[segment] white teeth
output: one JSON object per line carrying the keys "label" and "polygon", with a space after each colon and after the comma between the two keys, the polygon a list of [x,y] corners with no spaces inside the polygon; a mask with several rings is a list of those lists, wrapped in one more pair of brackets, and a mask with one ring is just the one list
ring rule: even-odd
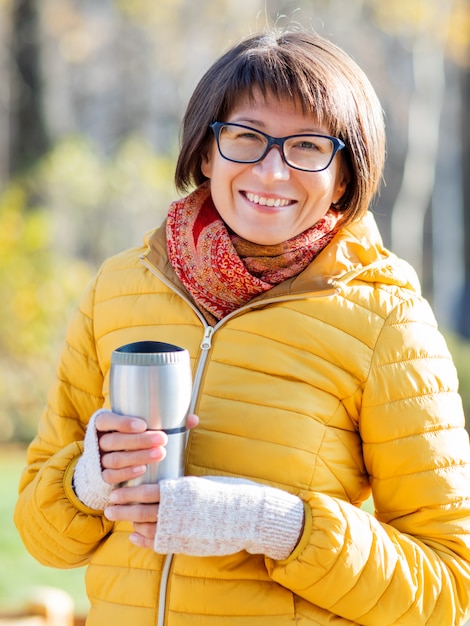
{"label": "white teeth", "polygon": [[276,207],[282,206],[286,206],[291,203],[289,200],[277,198],[269,198],[246,192],[246,196],[248,199],[250,201],[263,206]]}

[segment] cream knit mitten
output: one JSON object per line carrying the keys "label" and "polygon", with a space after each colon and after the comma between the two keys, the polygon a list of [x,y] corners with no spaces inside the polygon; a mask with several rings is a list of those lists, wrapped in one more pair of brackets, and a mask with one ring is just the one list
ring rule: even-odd
{"label": "cream knit mitten", "polygon": [[222,477],[186,477],[173,480],[160,481],[160,501],[154,549],[159,553],[180,553],[196,556],[218,556],[232,554],[242,550],[255,554],[263,554],[275,560],[282,560],[288,557],[296,546],[303,526],[304,512],[303,502],[296,496],[281,490],[242,479]]}
{"label": "cream knit mitten", "polygon": [[74,491],[81,502],[90,508],[103,511],[110,502],[109,497],[114,487],[113,485],[108,484],[103,481],[97,430],[95,425],[96,417],[103,412],[107,412],[106,409],[101,409],[93,414],[87,427],[84,442],[84,451],[77,464],[74,471],[73,482]]}

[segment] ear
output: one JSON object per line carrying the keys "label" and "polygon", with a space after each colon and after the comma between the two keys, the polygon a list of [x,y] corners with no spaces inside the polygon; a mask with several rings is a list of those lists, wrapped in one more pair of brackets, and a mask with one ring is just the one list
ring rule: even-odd
{"label": "ear", "polygon": [[212,176],[212,164],[213,160],[211,155],[210,150],[207,152],[203,153],[201,160],[201,171],[204,176],[209,180]]}
{"label": "ear", "polygon": [[338,170],[336,180],[334,198],[333,202],[336,204],[340,202],[341,198],[343,197],[346,192],[349,183],[351,178],[349,170],[346,164],[342,160]]}

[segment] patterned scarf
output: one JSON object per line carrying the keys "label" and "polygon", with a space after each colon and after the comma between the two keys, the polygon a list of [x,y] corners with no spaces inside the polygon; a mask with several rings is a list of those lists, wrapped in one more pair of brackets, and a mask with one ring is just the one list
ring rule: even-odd
{"label": "patterned scarf", "polygon": [[169,260],[179,278],[203,312],[208,312],[218,320],[245,304],[258,295],[289,278],[296,276],[309,264],[330,241],[336,232],[341,213],[331,210],[312,227],[291,239],[278,245],[260,245],[245,240],[229,230],[218,213],[211,198],[209,184],[204,183],[188,196],[171,204],[168,215],[166,232]]}

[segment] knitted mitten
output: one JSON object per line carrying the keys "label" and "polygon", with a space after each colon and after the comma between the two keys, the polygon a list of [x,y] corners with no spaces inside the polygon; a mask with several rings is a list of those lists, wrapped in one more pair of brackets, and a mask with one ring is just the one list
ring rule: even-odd
{"label": "knitted mitten", "polygon": [[95,422],[98,415],[107,410],[101,409],[93,414],[87,427],[84,442],[84,452],[78,461],[74,471],[73,484],[74,490],[80,501],[90,508],[98,510],[104,510],[109,503],[109,497],[114,487],[113,485],[108,484],[103,481],[97,432]]}
{"label": "knitted mitten", "polygon": [[154,545],[155,551],[161,553],[181,553],[197,556],[216,556],[232,554],[242,550],[255,554],[263,554],[276,560],[282,560],[288,557],[296,546],[303,526],[304,512],[303,502],[297,497],[281,490],[242,479],[222,477],[186,477],[173,480],[160,481],[160,501],[156,535]]}

